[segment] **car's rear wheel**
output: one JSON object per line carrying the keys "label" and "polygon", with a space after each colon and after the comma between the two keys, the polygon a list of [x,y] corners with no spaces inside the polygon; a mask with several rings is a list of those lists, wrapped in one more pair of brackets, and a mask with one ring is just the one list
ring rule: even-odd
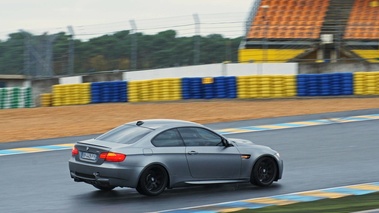
{"label": "car's rear wheel", "polygon": [[112,186],[104,184],[95,183],[91,185],[95,186],[94,187],[102,191],[110,191],[114,189],[115,187],[116,186]]}
{"label": "car's rear wheel", "polygon": [[160,194],[164,191],[167,186],[168,182],[168,175],[166,171],[163,167],[159,166],[151,166],[143,171],[140,177],[138,185],[136,189],[139,193],[144,195],[151,196],[155,196]]}
{"label": "car's rear wheel", "polygon": [[250,182],[255,185],[260,186],[268,186],[272,184],[275,179],[277,175],[278,169],[276,162],[273,158],[269,157],[263,157],[259,159],[258,159],[253,168],[251,175]]}

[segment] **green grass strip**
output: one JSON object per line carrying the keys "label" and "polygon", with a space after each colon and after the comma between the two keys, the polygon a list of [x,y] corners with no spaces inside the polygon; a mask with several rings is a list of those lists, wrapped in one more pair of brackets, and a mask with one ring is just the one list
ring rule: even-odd
{"label": "green grass strip", "polygon": [[371,193],[371,194],[356,196],[349,196],[341,198],[331,199],[325,199],[316,201],[308,202],[302,202],[294,204],[287,205],[281,206],[272,206],[259,209],[254,209],[237,211],[234,213],[252,213],[250,212],[259,213],[305,213],[310,213],[314,212],[321,213],[347,213],[366,210],[379,209],[379,193]]}

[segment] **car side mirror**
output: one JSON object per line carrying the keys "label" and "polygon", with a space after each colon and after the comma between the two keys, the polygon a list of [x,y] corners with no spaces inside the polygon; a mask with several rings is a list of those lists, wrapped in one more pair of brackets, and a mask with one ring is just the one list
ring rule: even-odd
{"label": "car side mirror", "polygon": [[229,140],[224,139],[223,138],[223,143],[225,147],[232,147],[235,146],[227,141]]}

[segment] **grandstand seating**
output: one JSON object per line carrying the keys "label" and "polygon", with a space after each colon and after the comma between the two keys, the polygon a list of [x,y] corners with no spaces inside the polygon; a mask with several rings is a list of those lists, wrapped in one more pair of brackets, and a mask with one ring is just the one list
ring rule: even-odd
{"label": "grandstand seating", "polygon": [[[316,1],[312,0],[288,0],[284,1],[280,0],[262,0],[259,8],[253,20],[247,35],[247,39],[261,39],[265,38],[270,39],[291,39],[295,38],[308,39],[318,39],[323,21],[329,4],[329,0],[320,0]],[[268,8],[261,7],[266,4]]]}
{"label": "grandstand seating", "polygon": [[355,39],[376,40],[379,38],[379,18],[378,20],[379,12],[379,0],[355,0],[354,5],[349,18],[344,36],[345,39]]}

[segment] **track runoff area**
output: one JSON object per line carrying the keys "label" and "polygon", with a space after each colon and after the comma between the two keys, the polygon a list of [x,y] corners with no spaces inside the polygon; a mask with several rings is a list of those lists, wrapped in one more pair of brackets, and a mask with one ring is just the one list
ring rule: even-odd
{"label": "track runoff area", "polygon": [[[331,199],[354,195],[362,195],[379,192],[379,182],[372,182],[374,183],[369,183],[332,188],[309,191],[266,197],[235,201],[209,205],[164,211],[165,212],[190,213],[196,213],[205,212],[209,213],[224,212],[230,212],[248,209],[257,209],[266,207],[292,204],[296,203],[314,201],[324,199]],[[375,120],[379,120],[379,114],[372,114],[366,115],[333,118],[283,123],[267,125],[248,126],[215,130],[219,133],[225,135],[275,130],[304,127],[336,124],[343,123],[357,122]],[[71,142],[66,144],[61,144],[40,146],[17,148],[0,150],[0,157],[10,155],[26,154],[43,152],[64,150],[71,149],[75,145]]]}

